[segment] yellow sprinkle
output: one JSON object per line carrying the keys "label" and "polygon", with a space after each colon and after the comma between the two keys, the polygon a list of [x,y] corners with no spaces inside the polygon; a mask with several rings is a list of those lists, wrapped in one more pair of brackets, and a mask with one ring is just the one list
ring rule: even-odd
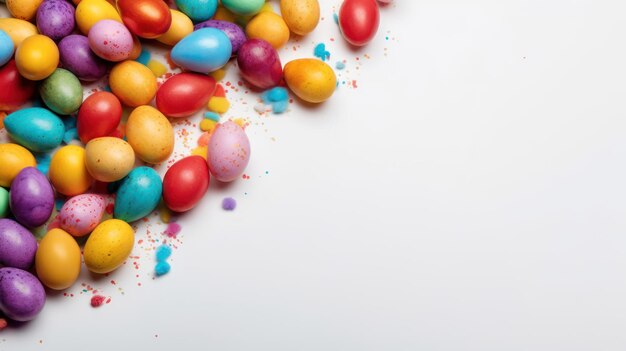
{"label": "yellow sprinkle", "polygon": [[160,207],[160,218],[163,223],[169,223],[171,218],[171,213],[169,209],[164,205],[162,204]]}
{"label": "yellow sprinkle", "polygon": [[207,153],[207,147],[205,146],[201,146],[203,147],[198,147],[192,150],[192,155],[197,155],[203,157],[206,161]]}
{"label": "yellow sprinkle", "polygon": [[201,121],[199,126],[202,131],[211,131],[215,127],[217,123],[214,121],[206,118]]}
{"label": "yellow sprinkle", "polygon": [[217,113],[222,114],[228,111],[230,104],[228,100],[226,98],[222,97],[213,97],[209,100],[208,107],[209,110]]}
{"label": "yellow sprinkle", "polygon": [[237,118],[232,121],[238,125],[243,128],[245,124],[245,120],[241,118]]}
{"label": "yellow sprinkle", "polygon": [[223,79],[226,74],[226,71],[223,69],[218,69],[210,74],[215,80],[219,82],[220,81]]}
{"label": "yellow sprinkle", "polygon": [[215,20],[221,20],[230,22],[234,23],[235,21],[235,15],[231,12],[222,6],[218,6],[213,18]]}
{"label": "yellow sprinkle", "polygon": [[150,60],[147,65],[147,66],[153,73],[156,77],[160,77],[166,73],[167,73],[167,69],[165,65],[164,65],[158,61],[154,60]]}

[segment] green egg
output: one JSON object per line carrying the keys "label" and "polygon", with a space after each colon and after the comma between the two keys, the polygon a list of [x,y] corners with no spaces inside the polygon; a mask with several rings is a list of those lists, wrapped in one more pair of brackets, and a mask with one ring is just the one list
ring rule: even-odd
{"label": "green egg", "polygon": [[8,213],[9,203],[9,192],[4,188],[0,187],[0,218],[2,218],[6,217]]}
{"label": "green egg", "polygon": [[69,71],[58,67],[49,77],[44,80],[40,87],[40,94],[45,104],[53,111],[62,115],[68,115],[76,112],[82,103],[83,99],[83,89],[81,83],[75,75]]}
{"label": "green egg", "polygon": [[253,15],[259,12],[265,3],[265,0],[222,0],[222,5],[232,12],[236,14],[247,16],[249,15]]}

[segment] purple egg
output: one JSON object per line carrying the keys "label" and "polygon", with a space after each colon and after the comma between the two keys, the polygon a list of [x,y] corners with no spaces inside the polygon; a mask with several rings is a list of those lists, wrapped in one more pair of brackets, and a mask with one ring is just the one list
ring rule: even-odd
{"label": "purple egg", "polygon": [[235,55],[246,40],[246,36],[242,28],[236,24],[230,22],[218,20],[209,20],[199,23],[194,26],[194,31],[203,28],[213,28],[221,30],[225,33],[231,42],[232,48],[232,54]]}
{"label": "purple egg", "polygon": [[56,41],[57,41],[71,34],[75,25],[75,9],[71,4],[64,0],[46,0],[38,7],[36,21],[37,27],[41,34],[45,35]]}
{"label": "purple egg", "polygon": [[60,60],[63,66],[77,76],[80,80],[87,81],[95,81],[100,79],[106,74],[108,66],[105,61],[92,52],[89,46],[89,41],[87,37],[82,35],[69,35],[61,40],[58,45],[60,53]]}
{"label": "purple egg", "polygon": [[32,167],[26,167],[19,172],[12,182],[10,190],[10,204],[11,210],[18,222],[27,227],[36,227],[45,223],[49,218],[52,212],[54,205],[54,195],[52,187],[45,175],[36,168]]}
{"label": "purple egg", "polygon": [[8,317],[14,320],[23,322],[34,319],[44,306],[45,302],[45,291],[39,280],[29,272],[16,268],[0,268],[0,309]]}
{"label": "purple egg", "polygon": [[262,89],[267,89],[275,86],[279,84],[282,78],[283,72],[279,56],[277,52],[267,41],[260,39],[250,39],[243,44],[240,49],[237,58],[238,65],[242,76],[251,84],[256,87]]}
{"label": "purple egg", "polygon": [[32,266],[37,249],[37,241],[31,232],[16,222],[10,219],[0,219],[0,265],[27,270]]}

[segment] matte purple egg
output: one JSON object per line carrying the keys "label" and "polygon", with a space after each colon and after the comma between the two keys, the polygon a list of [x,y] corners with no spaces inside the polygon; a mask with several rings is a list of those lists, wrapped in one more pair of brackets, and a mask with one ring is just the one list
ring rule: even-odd
{"label": "matte purple egg", "polygon": [[262,89],[267,89],[275,86],[281,81],[283,73],[282,66],[279,56],[275,49],[267,41],[260,39],[250,39],[243,44],[239,50],[237,58],[238,65],[242,76],[251,84],[256,87]]}
{"label": "matte purple egg", "polygon": [[232,54],[235,55],[246,40],[246,36],[242,28],[236,24],[230,22],[219,20],[208,20],[194,25],[194,31],[204,28],[213,28],[218,29],[224,32],[227,36],[231,42],[232,48]]}
{"label": "matte purple egg", "polygon": [[0,219],[0,265],[27,270],[32,266],[37,249],[37,241],[30,231],[18,223],[10,219]]}
{"label": "matte purple egg", "polygon": [[29,272],[16,268],[0,268],[0,309],[8,317],[14,320],[23,322],[34,319],[43,308],[45,303],[45,291],[39,280]]}
{"label": "matte purple egg", "polygon": [[89,46],[89,41],[87,37],[82,35],[69,35],[61,40],[58,45],[60,53],[60,59],[62,66],[76,75],[80,80],[87,81],[95,81],[100,79],[107,73],[107,63],[93,52]]}
{"label": "matte purple egg", "polygon": [[49,218],[52,212],[54,204],[54,195],[52,187],[45,175],[36,168],[32,167],[28,167],[21,170],[14,179],[10,189],[10,204],[11,210],[18,222],[27,227],[36,227],[45,223]]}
{"label": "matte purple egg", "polygon": [[57,41],[71,34],[75,25],[75,11],[73,6],[65,0],[46,0],[38,7],[36,21],[38,29],[40,33],[49,37],[55,41]]}

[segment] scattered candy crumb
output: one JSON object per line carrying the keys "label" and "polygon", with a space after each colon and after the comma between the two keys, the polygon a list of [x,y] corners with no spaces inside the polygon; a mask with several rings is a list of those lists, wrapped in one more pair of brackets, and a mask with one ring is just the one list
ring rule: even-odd
{"label": "scattered candy crumb", "polygon": [[235,199],[230,197],[226,197],[228,198],[224,198],[222,202],[222,208],[227,211],[233,211],[236,207],[237,204]]}

